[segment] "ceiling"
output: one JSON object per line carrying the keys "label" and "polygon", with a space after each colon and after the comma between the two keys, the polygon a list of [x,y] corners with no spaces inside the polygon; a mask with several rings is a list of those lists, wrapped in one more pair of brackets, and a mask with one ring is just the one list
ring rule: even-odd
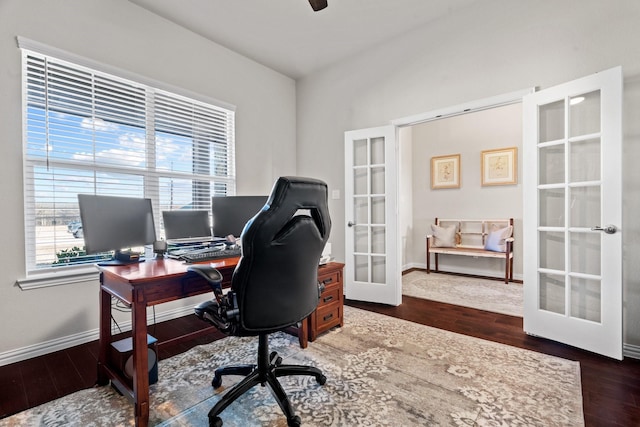
{"label": "ceiling", "polygon": [[328,7],[315,13],[307,0],[128,0],[131,2],[210,40],[290,77],[296,79],[394,38],[448,14],[477,0],[328,0]]}

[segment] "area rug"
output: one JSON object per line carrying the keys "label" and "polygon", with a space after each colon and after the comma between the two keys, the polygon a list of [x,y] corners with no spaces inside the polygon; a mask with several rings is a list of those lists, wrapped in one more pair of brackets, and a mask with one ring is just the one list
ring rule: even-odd
{"label": "area rug", "polygon": [[519,283],[512,283],[506,284],[502,281],[492,280],[438,273],[432,273],[428,274],[424,271],[416,270],[403,275],[402,279],[403,285],[403,295],[468,307],[519,317],[523,317],[523,285]]}
{"label": "area rug", "polygon": [[[303,350],[299,348],[295,337],[278,333],[269,338],[271,349],[278,351],[286,363],[310,364],[321,368],[329,380],[321,387],[312,377],[286,377],[280,379],[304,426],[583,426],[583,420],[579,363],[453,333],[345,306],[345,325],[323,335]],[[229,337],[191,350],[182,354],[159,362],[159,383],[151,386],[150,426],[208,426],[207,413],[224,391],[238,381],[239,377],[224,377],[222,388],[215,392],[210,385],[213,368],[231,363],[253,363],[257,347],[255,338]],[[0,426],[128,426],[134,424],[132,405],[107,385],[81,391],[0,421]],[[224,426],[286,426],[286,420],[266,387],[255,387],[221,413]]]}

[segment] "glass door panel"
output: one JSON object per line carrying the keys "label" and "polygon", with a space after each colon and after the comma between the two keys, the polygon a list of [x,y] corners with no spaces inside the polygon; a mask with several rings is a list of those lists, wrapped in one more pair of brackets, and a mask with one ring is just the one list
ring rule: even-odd
{"label": "glass door panel", "polygon": [[381,196],[372,196],[371,199],[371,224],[385,224],[386,220],[385,213],[386,210],[385,197]]}
{"label": "glass door panel", "polygon": [[579,227],[590,228],[601,223],[601,211],[600,186],[592,186],[588,187],[576,187],[570,189],[571,195],[570,227]]}
{"label": "glass door panel", "polygon": [[367,226],[359,225],[354,225],[354,251],[356,254],[365,253],[369,253],[369,230]]}
{"label": "glass door panel", "polygon": [[369,221],[369,201],[368,197],[354,197],[354,218],[356,224],[367,224]]}
{"label": "glass door panel", "polygon": [[572,272],[597,276],[601,275],[601,234],[589,231],[587,232],[570,232],[570,238],[571,268]]}
{"label": "glass door panel", "polygon": [[386,260],[384,256],[371,256],[371,282],[379,284],[384,284],[386,279]]}
{"label": "glass door panel", "polygon": [[385,167],[371,167],[371,194],[385,194]]}
{"label": "glass door panel", "polygon": [[601,115],[600,111],[601,103],[600,90],[593,92],[577,95],[569,99],[570,130],[569,137],[574,137],[596,133],[600,132]]}
{"label": "glass door panel", "polygon": [[371,165],[385,165],[385,139],[382,137],[377,137],[375,138],[371,138]]}
{"label": "glass door panel", "polygon": [[565,314],[565,277],[561,275],[540,273],[539,278],[539,308],[542,310],[548,311],[559,314]]}
{"label": "glass door panel", "polygon": [[539,148],[539,156],[540,166],[538,178],[541,185],[563,183],[565,179],[565,155],[564,144],[545,146]]}
{"label": "glass door panel", "polygon": [[539,231],[539,267],[544,269],[555,270],[565,272],[565,259],[564,243],[565,239],[564,232],[557,232]]}
{"label": "glass door panel", "polygon": [[360,167],[354,169],[353,173],[354,185],[353,183],[354,191],[354,195],[358,196],[359,195],[367,195],[369,187],[368,186],[368,169]]}
{"label": "glass door panel", "polygon": [[573,277],[571,281],[571,317],[597,322],[601,322],[601,282],[597,280],[577,277]]}
{"label": "glass door panel", "polygon": [[356,255],[353,257],[354,267],[354,272],[355,280],[361,282],[369,282],[369,267],[368,256],[362,255]]}
{"label": "glass door panel", "polygon": [[371,238],[372,242],[372,253],[379,254],[385,254],[385,243],[386,235],[385,228],[381,226],[377,226],[372,228],[372,234]]}
{"label": "glass door panel", "polygon": [[552,189],[545,189],[539,190],[539,225],[545,227],[563,227],[565,223],[565,188],[554,188]]}
{"label": "glass door panel", "polygon": [[353,141],[353,166],[355,167],[360,166],[364,166],[368,164],[368,141],[365,139],[361,139]]}
{"label": "glass door panel", "polygon": [[570,142],[570,167],[569,169],[571,182],[576,182],[595,181],[600,180],[601,174],[601,158],[600,154],[601,150],[600,142],[600,138],[594,138],[583,140]]}
{"label": "glass door panel", "polygon": [[564,138],[565,110],[564,101],[559,101],[544,105],[539,106],[539,143],[558,140]]}

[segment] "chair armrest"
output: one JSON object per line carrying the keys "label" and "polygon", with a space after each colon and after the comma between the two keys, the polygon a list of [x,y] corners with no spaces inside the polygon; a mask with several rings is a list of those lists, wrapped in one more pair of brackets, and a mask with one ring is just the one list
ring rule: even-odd
{"label": "chair armrest", "polygon": [[187,269],[187,271],[191,271],[196,273],[204,278],[212,285],[220,285],[223,279],[222,275],[218,270],[213,267],[209,265],[201,264],[190,265]]}
{"label": "chair armrest", "polygon": [[212,289],[217,300],[219,301],[223,294],[222,289],[222,285],[223,276],[218,270],[211,266],[206,264],[193,264],[188,267],[187,271],[195,273],[202,277],[208,282]]}

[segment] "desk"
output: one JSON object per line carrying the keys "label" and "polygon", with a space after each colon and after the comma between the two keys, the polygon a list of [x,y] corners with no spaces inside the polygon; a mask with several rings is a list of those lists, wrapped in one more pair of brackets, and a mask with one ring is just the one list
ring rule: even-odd
{"label": "desk", "polygon": [[[204,293],[212,293],[211,287],[204,279],[195,274],[186,272],[188,265],[180,261],[172,259],[159,259],[122,266],[100,266],[100,332],[98,370],[98,385],[107,385],[110,378],[115,387],[134,403],[135,426],[147,427],[149,419],[149,382],[148,371],[146,307]],[[131,307],[133,347],[133,387],[129,386],[126,379],[119,370],[109,364],[109,346],[112,341],[111,324],[111,297],[115,297]],[[223,274],[223,287],[230,286],[232,274],[240,257],[206,261],[211,264]],[[307,321],[303,321],[297,333],[301,347],[306,347],[308,338]]]}

